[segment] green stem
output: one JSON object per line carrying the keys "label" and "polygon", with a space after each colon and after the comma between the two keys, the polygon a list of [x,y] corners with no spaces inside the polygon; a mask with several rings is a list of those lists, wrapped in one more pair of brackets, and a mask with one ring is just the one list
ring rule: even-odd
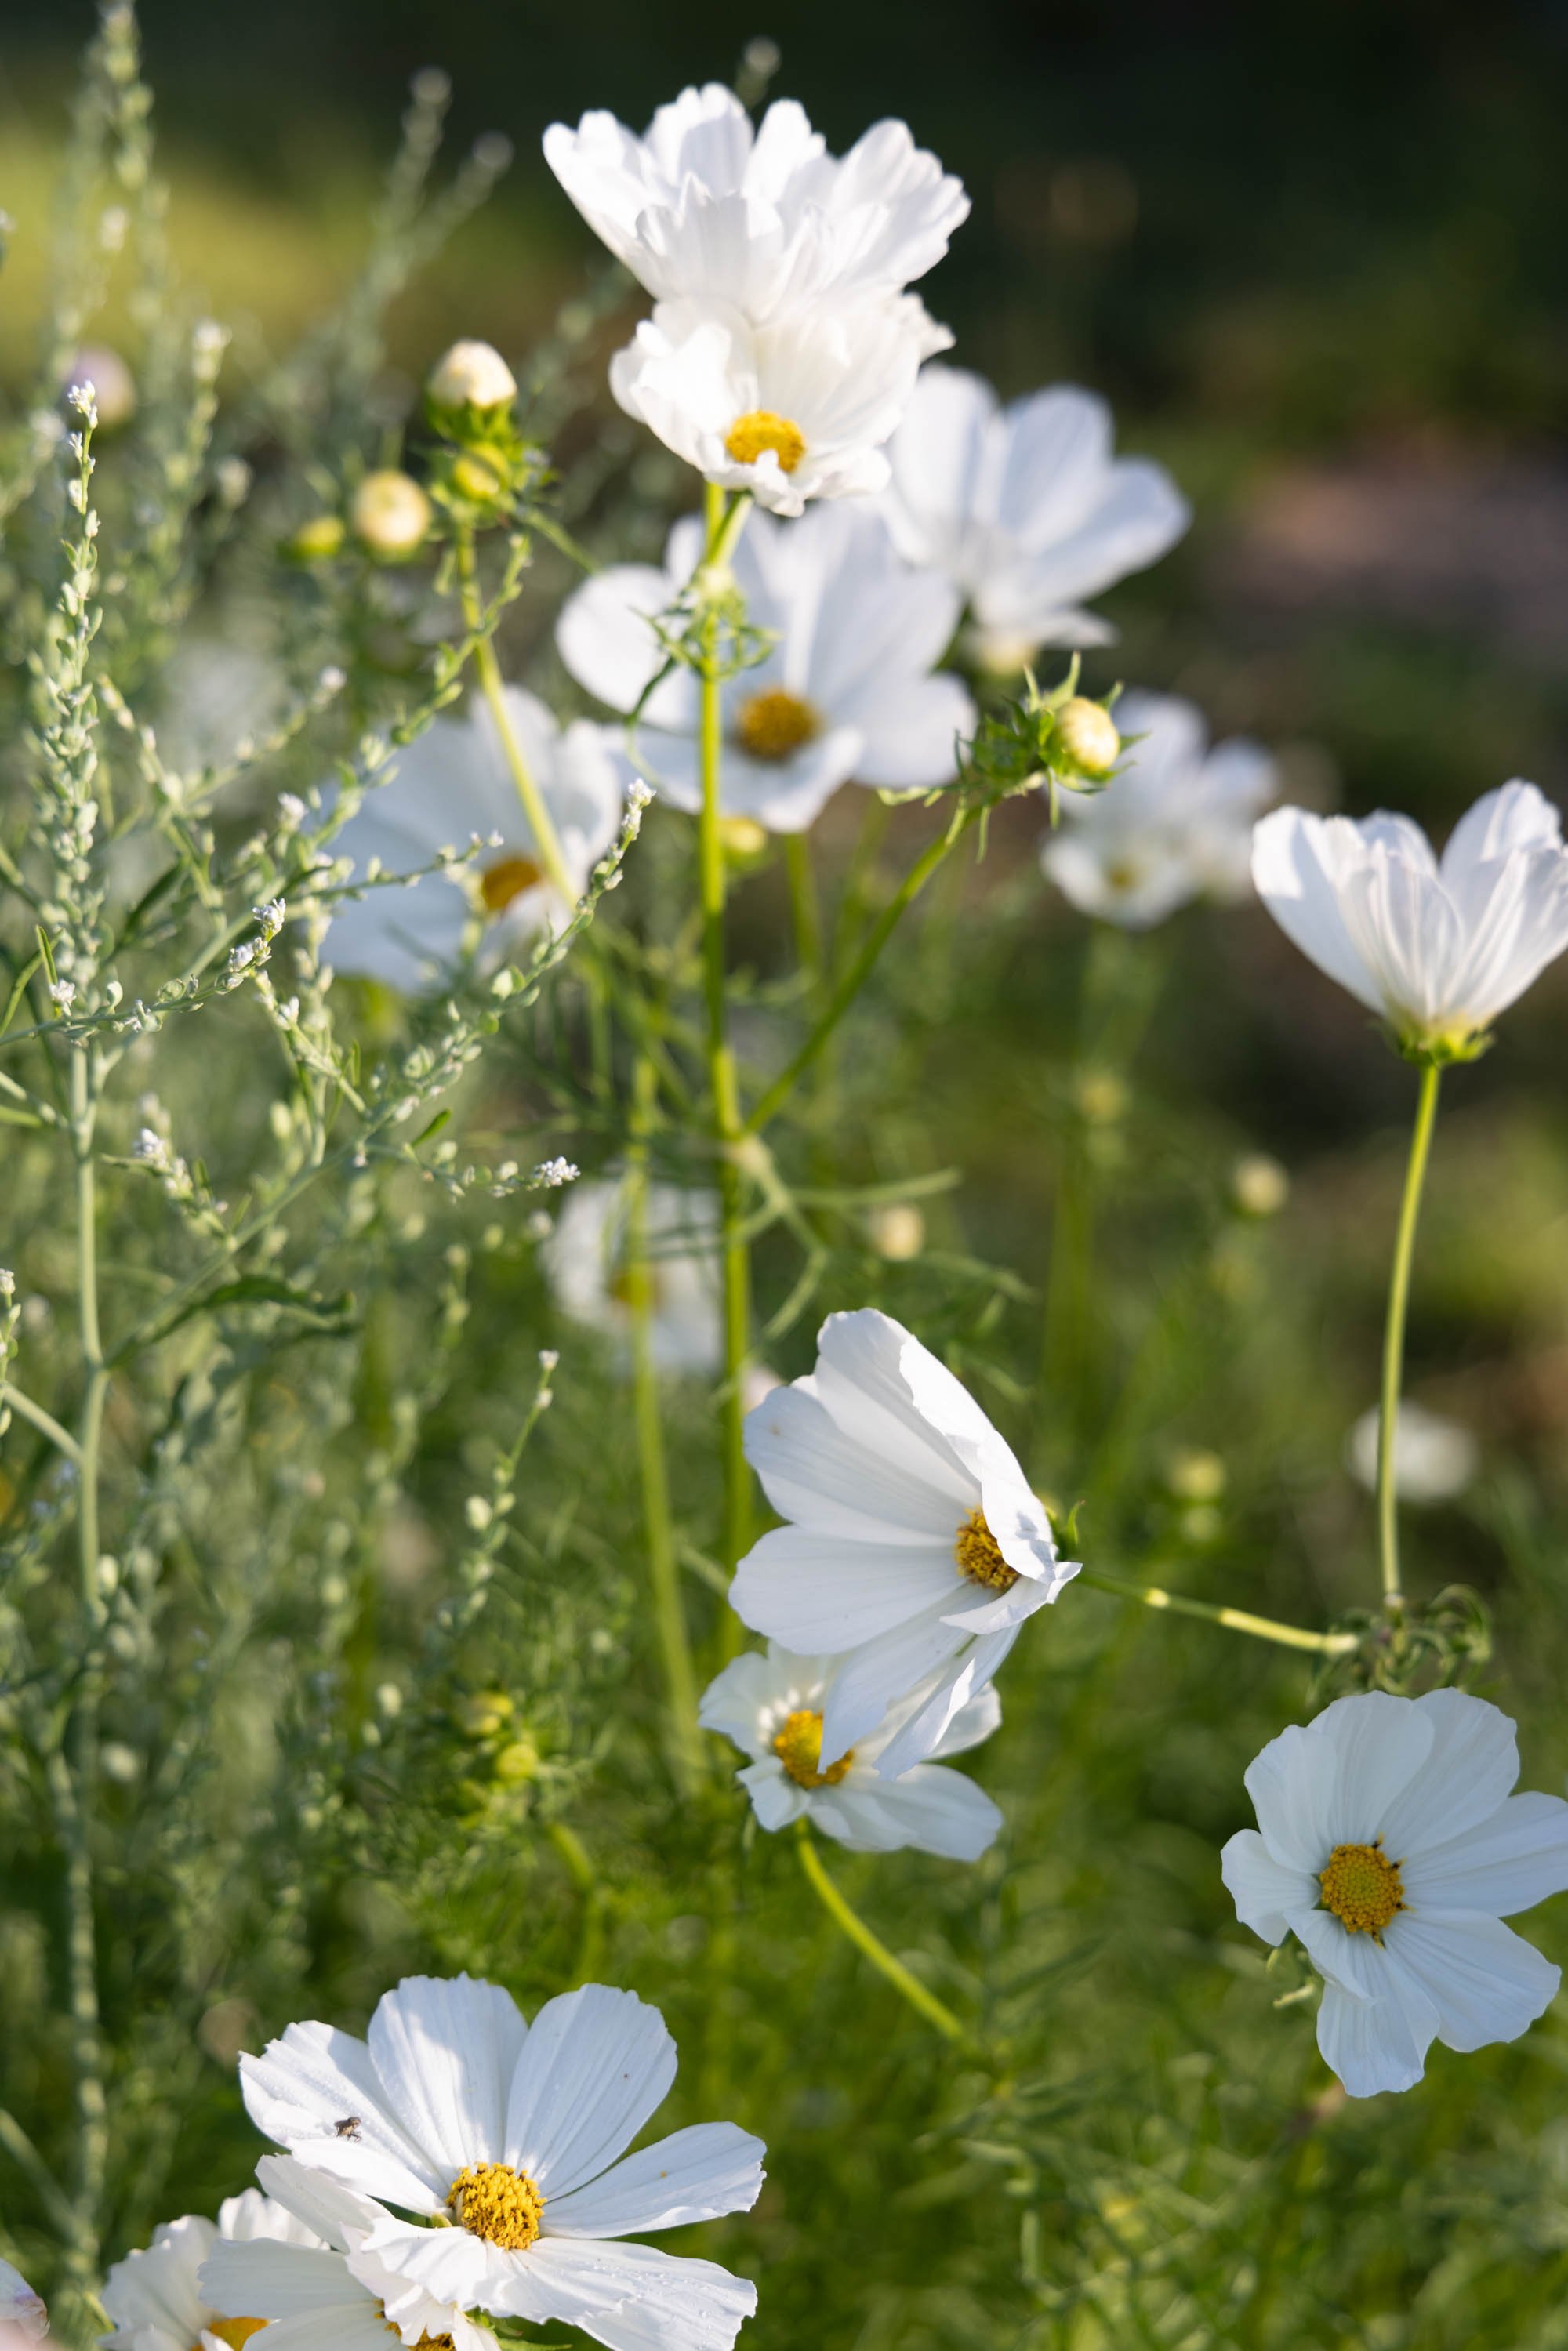
{"label": "green stem", "polygon": [[784,845],[798,963],[811,995],[819,988],[822,976],[822,931],[809,835],[803,831],[785,835]]}
{"label": "green stem", "polygon": [[568,910],[576,905],[580,893],[568,869],[550,815],[527,762],[506,701],[504,684],[491,637],[482,633],[482,613],[473,532],[461,531],[456,541],[456,560],[465,624],[476,637],[474,658],[476,675],[489,708],[538,855],[549,882]]}
{"label": "green stem", "polygon": [[46,1410],[22,1391],[10,1383],[0,1382],[0,1404],[19,1414],[52,1442],[62,1454],[79,1468],[81,1460],[80,1450],[75,1438]]}
{"label": "green stem", "polygon": [[647,1555],[667,1708],[669,1754],[676,1783],[684,1794],[691,1795],[703,1778],[704,1750],[697,1721],[696,1683],[682,1603],[661,1417],[658,1372],[653,1354],[654,1280],[648,1257],[648,1124],[655,1073],[645,1056],[636,1067],[626,1193],[627,1212],[625,1279],[631,1314],[634,1416]]}
{"label": "green stem", "polygon": [[[732,1569],[750,1545],[750,1470],[745,1456],[743,1374],[750,1339],[750,1254],[742,1232],[742,1180],[737,1148],[744,1137],[736,1064],[727,1032],[725,920],[727,879],[721,825],[722,722],[717,608],[709,601],[703,621],[699,747],[703,799],[697,833],[709,1086],[718,1163],[722,1259],[725,1384],[722,1400],[722,1447],[726,1502],[723,1560]],[[737,507],[727,508],[721,487],[706,484],[706,550],[703,569],[709,572],[723,562],[735,540]]]}
{"label": "green stem", "polygon": [[1385,1331],[1377,1464],[1377,1506],[1380,1565],[1384,1606],[1391,1617],[1402,1616],[1405,1606],[1398,1560],[1396,1446],[1406,1326],[1414,1246],[1438,1099],[1440,1069],[1435,1061],[1422,1067],[1419,1094],[1396,1240]]}
{"label": "green stem", "polygon": [[1318,1633],[1287,1625],[1236,1608],[1207,1603],[1102,1572],[1081,1568],[1079,1581],[1091,1587],[1142,1603],[1145,1606],[1214,1623],[1283,1646],[1330,1656],[1346,1655],[1358,1646],[1355,1634]]}
{"label": "green stem", "polygon": [[848,973],[835,988],[824,1012],[795,1056],[755,1107],[745,1123],[746,1134],[760,1134],[787,1101],[797,1083],[826,1045],[865,983],[897,924],[980,811],[957,806],[946,831],[927,846],[874,924]]}
{"label": "green stem", "polygon": [[975,2038],[955,2013],[913,1975],[855,1912],[824,1868],[815,1846],[808,1821],[801,1819],[797,1825],[797,1848],[803,1871],[827,1912],[848,1938],[922,2017],[952,2043],[973,2047]]}

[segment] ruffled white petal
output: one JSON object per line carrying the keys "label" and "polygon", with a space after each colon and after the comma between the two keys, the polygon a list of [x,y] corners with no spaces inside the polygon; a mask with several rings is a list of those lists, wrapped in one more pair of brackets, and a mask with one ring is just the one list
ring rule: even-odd
{"label": "ruffled white petal", "polygon": [[530,2300],[546,2307],[516,2314],[562,2319],[579,2325],[613,2351],[729,2351],[741,2325],[757,2308],[756,2286],[709,2262],[674,2256],[645,2245],[541,2239],[529,2258]]}
{"label": "ruffled white petal", "polygon": [[936,1765],[921,1763],[892,1782],[853,1770],[841,1784],[817,1792],[810,1807],[815,1826],[852,1850],[883,1852],[911,1848],[962,1862],[974,1862],[990,1846],[1003,1825],[1003,1815],[995,1802],[965,1774]]}
{"label": "ruffled white petal", "polygon": [[1324,1991],[1317,2019],[1317,2043],[1322,2057],[1353,2098],[1411,2088],[1423,2075],[1427,2052],[1437,2034],[1437,2012],[1420,1994],[1361,2001],[1330,1984]]}
{"label": "ruffled white petal", "polygon": [[[451,2179],[438,2172],[390,2110],[365,2043],[322,2022],[293,2023],[257,2057],[241,2056],[240,2079],[246,2109],[263,2134],[311,2164],[376,2198],[416,2210],[434,2210],[444,2200]],[[353,2116],[359,2124],[354,2136],[339,2137],[334,2125]]]}
{"label": "ruffled white petal", "polygon": [[1379,1818],[1378,1826],[1390,1856],[1403,1863],[1486,1823],[1498,1813],[1519,1779],[1520,1760],[1513,1721],[1495,1707],[1455,1688],[1433,1690],[1412,1702],[1416,1709],[1431,1729],[1433,1743],[1418,1771]]}
{"label": "ruffled white petal", "polygon": [[658,2011],[630,1992],[591,1984],[547,2002],[535,2017],[513,2079],[505,2131],[505,2161],[528,2174],[547,2198],[564,2197],[612,2163],[667,2095],[675,2074],[675,2046]]}
{"label": "ruffled white petal", "polygon": [[[937,1705],[928,1696],[917,1719],[925,1730],[926,1711],[935,1710],[939,1716],[926,1743],[902,1732],[895,1771],[905,1770],[928,1753],[957,1707],[943,1712],[940,1703],[950,1688],[943,1670],[958,1653],[974,1646],[964,1632],[943,1621],[940,1602],[892,1630],[851,1650],[831,1687],[823,1706],[821,1759],[824,1769],[880,1727],[890,1708],[918,1686],[935,1683]],[[878,1757],[878,1770],[889,1770],[887,1749]]]}
{"label": "ruffled white petal", "polygon": [[501,2160],[508,2087],[528,2032],[516,2003],[502,1988],[461,1975],[450,1980],[419,1977],[406,1979],[380,2001],[370,2023],[367,2043],[390,2108],[425,2157],[429,2171],[450,2181],[469,2163]]}
{"label": "ruffled white petal", "polygon": [[1413,1909],[1471,1910],[1499,1917],[1512,1916],[1568,1887],[1568,1802],[1540,1792],[1513,1795],[1482,1822],[1445,1843],[1425,1846],[1402,1864],[1402,1882]]}
{"label": "ruffled white petal", "polygon": [[761,2189],[764,2142],[727,2122],[692,2126],[632,2154],[570,2193],[549,2199],[542,2224],[548,2236],[597,2239],[653,2231],[749,2210]]}
{"label": "ruffled white petal", "polygon": [[1388,1955],[1396,1970],[1416,1986],[1437,2013],[1437,2036],[1454,2051],[1466,2052],[1519,2037],[1548,2007],[1559,1990],[1561,1971],[1500,1920],[1466,1911],[1424,1911],[1403,1914],[1392,1922],[1386,1933]]}
{"label": "ruffled white petal", "polygon": [[1229,1839],[1221,1853],[1221,1875],[1241,1921],[1271,1945],[1281,1944],[1289,1929],[1289,1914],[1311,1908],[1318,1896],[1317,1880],[1303,1870],[1287,1865],[1271,1855],[1262,1836],[1255,1830],[1240,1830]]}
{"label": "ruffled white petal", "polygon": [[965,1586],[956,1572],[951,1545],[869,1542],[789,1525],[764,1535],[742,1562],[730,1589],[730,1604],[741,1621],[793,1650],[841,1653],[888,1635],[916,1618],[925,1622],[949,1606]]}

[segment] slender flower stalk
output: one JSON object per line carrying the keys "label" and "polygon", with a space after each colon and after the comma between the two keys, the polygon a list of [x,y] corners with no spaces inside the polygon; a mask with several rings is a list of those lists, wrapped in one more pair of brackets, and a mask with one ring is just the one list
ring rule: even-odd
{"label": "slender flower stalk", "polygon": [[567,909],[575,905],[580,894],[572,880],[550,814],[527,761],[507,708],[504,684],[491,636],[484,632],[473,531],[461,529],[456,539],[456,560],[465,626],[473,633],[476,673],[494,722],[541,862],[551,884]]}
{"label": "slender flower stalk", "polygon": [[1393,1619],[1402,1616],[1405,1607],[1398,1558],[1396,1443],[1406,1326],[1414,1246],[1438,1101],[1441,1066],[1434,1060],[1423,1063],[1418,1100],[1397,1228],[1385,1322],[1377,1458],[1377,1507],[1380,1569],[1385,1609]]}
{"label": "slender flower stalk", "polygon": [[1080,1583],[1141,1604],[1155,1610],[1166,1611],[1216,1624],[1284,1646],[1330,1656],[1347,1655],[1357,1646],[1357,1636],[1351,1633],[1322,1633],[1290,1625],[1247,1611],[1205,1602],[1099,1571],[1081,1567]]}
{"label": "slender flower stalk", "polygon": [[802,1819],[797,1827],[797,1849],[804,1874],[831,1917],[851,1941],[900,1993],[923,2019],[955,2044],[973,2047],[974,2036],[961,2020],[896,1958],[853,1909],[825,1868],[817,1851],[808,1822]]}

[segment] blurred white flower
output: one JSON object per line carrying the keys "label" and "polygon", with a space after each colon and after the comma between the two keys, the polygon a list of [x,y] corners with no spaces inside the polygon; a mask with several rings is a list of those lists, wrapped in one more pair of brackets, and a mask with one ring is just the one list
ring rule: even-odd
{"label": "blurred white flower", "polygon": [[[1406,1400],[1398,1405],[1395,1440],[1396,1486],[1400,1499],[1412,1503],[1436,1503],[1454,1498],[1472,1482],[1479,1464],[1479,1445],[1470,1429]],[[1346,1459],[1354,1476],[1366,1489],[1376,1490],[1381,1409],[1375,1405],[1356,1420],[1346,1441]]]}
{"label": "blurred white flower", "polygon": [[[960,1861],[976,1861],[993,1842],[1003,1823],[998,1807],[972,1781],[932,1760],[891,1781],[878,1774],[876,1760],[908,1717],[925,1703],[919,1690],[891,1710],[877,1729],[824,1771],[821,1761],[822,1707],[838,1661],[831,1656],[800,1657],[770,1642],[766,1654],[753,1652],[734,1659],[704,1692],[699,1718],[703,1727],[722,1733],[755,1760],[737,1773],[763,1828],[777,1832],[805,1816],[821,1832],[853,1850],[886,1852],[909,1846]],[[958,1712],[931,1754],[935,1760],[979,1745],[1000,1723],[1000,1705],[989,1686]]]}
{"label": "blurred white flower", "polygon": [[976,374],[940,365],[924,369],[903,422],[888,447],[893,484],[881,503],[904,552],[945,572],[968,601],[981,660],[998,670],[1017,669],[1043,645],[1095,645],[1113,641],[1114,632],[1082,605],[1125,576],[1155,561],[1186,531],[1191,510],[1163,468],[1149,461],[1113,457],[1111,412],[1098,397],[1070,386],[1051,387],[1002,408],[991,388]]}
{"label": "blurred white flower", "polygon": [[925,1214],[916,1204],[909,1202],[891,1202],[875,1205],[867,1212],[867,1236],[873,1249],[888,1262],[907,1262],[919,1256],[925,1243],[926,1231]]}
{"label": "blurred white flower", "polygon": [[567,2322],[615,2351],[727,2351],[756,2303],[756,2288],[713,2264],[619,2241],[629,2231],[653,2232],[748,2209],[760,2190],[762,2143],[727,2122],[691,2126],[628,2157],[623,2151],[665,2098],[675,2076],[675,2047],[658,2012],[631,1993],[592,1984],[545,2003],[530,2027],[506,1991],[465,1976],[407,1979],[378,2002],[364,2042],[319,2022],[298,2023],[240,2067],[246,2104],[257,2126],[310,2167],[408,2216],[382,2210],[360,2251],[382,2265],[386,2319],[401,2329],[413,2322],[427,2298],[533,2325]]}
{"label": "blurred white flower", "polygon": [[1105,789],[1093,795],[1060,794],[1061,824],[1041,844],[1043,872],[1081,912],[1134,929],[1154,925],[1197,896],[1233,900],[1248,892],[1254,819],[1275,788],[1275,765],[1259,747],[1239,738],[1209,747],[1203,718],[1193,705],[1176,697],[1134,693],[1118,701],[1114,716],[1127,745],[1124,766]]}
{"label": "blurred white flower", "polygon": [[[651,1341],[653,1362],[665,1371],[706,1374],[716,1370],[722,1359],[721,1306],[717,1270],[717,1202],[715,1194],[655,1184],[648,1187],[645,1224],[647,1267],[653,1299]],[[629,1351],[632,1320],[625,1271],[628,1196],[624,1181],[580,1181],[563,1203],[554,1228],[540,1249],[547,1275],[559,1305],[570,1317],[618,1341]]]}
{"label": "blurred white flower", "polygon": [[693,298],[723,302],[758,324],[834,296],[874,298],[912,283],[940,259],[970,205],[961,183],[915,144],[905,124],[888,120],[873,126],[841,160],[831,157],[798,102],[775,101],[757,129],[734,91],[712,83],[659,109],[641,139],[603,110],[585,114],[575,131],[555,123],[544,134],[545,159],[590,225],[658,301]]}
{"label": "blurred white flower", "polygon": [[744,1623],[798,1653],[839,1660],[823,1704],[822,1765],[829,1768],[880,1728],[889,1709],[924,1687],[922,1700],[876,1757],[875,1770],[892,1780],[934,1753],[965,1707],[984,1690],[1007,1656],[1025,1618],[1057,1597],[1079,1568],[1058,1558],[1048,1518],[1010,1449],[959,1382],[904,1327],[874,1309],[831,1315],[820,1331],[815,1371],[767,1397],[746,1419],[746,1452],[784,1526],[764,1535],[737,1567],[730,1601]]}
{"label": "blurred white flower", "polygon": [[426,380],[426,394],[436,406],[455,409],[470,404],[482,409],[506,405],[516,398],[517,388],[515,377],[502,356],[489,343],[474,340],[459,340],[445,353]]}
{"label": "blurred white flower", "polygon": [[1517,999],[1568,944],[1568,859],[1557,809],[1531,784],[1515,779],[1480,799],[1459,821],[1438,862],[1424,832],[1407,817],[1379,812],[1359,822],[1285,807],[1262,820],[1254,835],[1253,874],[1260,895],[1286,935],[1320,969],[1388,1021],[1404,1045],[1462,1054],[1482,1047],[1490,1022]]}
{"label": "blurred white flower", "polygon": [[[287,2156],[262,2158],[256,2172],[273,2204],[293,2216],[298,2232],[289,2237],[235,2239],[221,2233],[199,2271],[199,2289],[214,2310],[254,2314],[245,2325],[287,2321],[293,2351],[386,2351],[389,2332],[409,2346],[449,2342],[455,2351],[497,2351],[496,2335],[452,2304],[409,2293],[403,2281],[363,2248],[384,2214],[379,2204]],[[399,2302],[400,2315],[395,2324],[382,2314],[389,2291]],[[350,2114],[339,2120],[357,2129],[359,2120]]]}
{"label": "blurred white flower", "polygon": [[149,2247],[132,2252],[110,2269],[99,2299],[113,2329],[98,2339],[106,2351],[237,2351],[263,2323],[259,2313],[233,2314],[211,2301],[199,2282],[199,2272],[220,2235],[238,2241],[276,2240],[307,2247],[319,2244],[318,2237],[284,2207],[252,2189],[221,2204],[217,2221],[190,2214],[158,2228]]}
{"label": "blurred white flower", "polygon": [[1326,1984],[1316,2026],[1320,2052],[1353,2097],[1406,2088],[1421,2078],[1431,2040],[1461,2053],[1518,2037],[1554,1998],[1561,1974],[1500,1921],[1568,1886],[1568,1803],[1542,1793],[1511,1794],[1521,1771],[1513,1722],[1492,1705],[1449,1688],[1412,1700],[1374,1691],[1338,1699],[1305,1727],[1291,1727],[1264,1748],[1245,1776],[1260,1827],[1237,1833],[1223,1849],[1222,1872],[1241,1921],[1275,1946],[1293,1930]]}
{"label": "blurred white flower", "polygon": [[384,468],[366,475],[354,492],[349,515],[353,531],[371,553],[387,561],[402,561],[416,552],[424,540],[434,513],[425,491],[411,476],[395,468]]}
{"label": "blurred white flower", "polygon": [[[398,755],[389,781],[374,787],[332,845],[361,875],[374,858],[388,873],[410,872],[430,864],[443,848],[463,850],[476,838],[487,844],[465,872],[430,872],[406,888],[377,884],[359,901],[340,901],[326,935],[323,956],[338,971],[372,976],[410,993],[426,986],[457,957],[471,921],[489,925],[486,951],[500,953],[547,926],[560,929],[571,914],[548,883],[493,717],[477,697],[464,718],[439,718]],[[543,704],[521,688],[507,687],[506,705],[527,762],[554,824],[567,869],[580,893],[616,835],[624,795],[601,728],[582,720],[560,729]]]}
{"label": "blurred white flower", "polygon": [[45,2303],[13,2265],[0,2258],[0,2336],[9,2336],[22,2343],[39,2342],[47,2333],[47,2314]]}
{"label": "blurred white flower", "polygon": [[286,698],[284,679],[273,663],[253,651],[213,637],[195,636],[183,639],[162,673],[157,741],[165,766],[183,774],[230,761],[240,745],[264,733],[282,713]]}
{"label": "blurred white flower", "polygon": [[921,360],[933,347],[931,323],[914,297],[887,297],[864,302],[823,304],[804,314],[758,326],[729,306],[687,299],[662,302],[611,364],[611,387],[620,404],[709,480],[731,490],[749,490],[761,505],[781,515],[799,516],[810,499],[881,490],[889,477],[883,448],[910,399]]}
{"label": "blurred white flower", "polygon": [[[774,640],[764,660],[723,683],[720,699],[727,749],[722,770],[724,812],[783,832],[805,829],[837,787],[852,778],[866,785],[907,788],[940,785],[956,772],[956,739],[974,726],[973,704],[957,678],[933,674],[957,622],[957,597],[936,574],[906,566],[874,513],[843,505],[813,508],[793,525],[754,515],[732,556],[732,569],[751,624]],[[669,538],[664,567],[615,566],[579,587],[561,613],[556,638],[563,661],[580,684],[612,708],[631,713],[665,658],[650,624],[687,584],[703,553],[703,527],[694,517],[677,523]],[[643,707],[636,736],[637,764],[671,804],[692,812],[701,808],[698,680],[683,666],[660,682]]]}

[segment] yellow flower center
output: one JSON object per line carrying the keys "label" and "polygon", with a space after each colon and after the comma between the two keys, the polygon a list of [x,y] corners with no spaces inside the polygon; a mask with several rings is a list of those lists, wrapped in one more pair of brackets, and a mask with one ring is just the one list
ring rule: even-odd
{"label": "yellow flower center", "polygon": [[503,2164],[483,2163],[465,2167],[454,2182],[444,2201],[455,2222],[476,2235],[508,2250],[524,2250],[537,2240],[545,2199],[528,2176]]}
{"label": "yellow flower center", "polygon": [[1378,1938],[1396,1914],[1405,1908],[1399,1866],[1383,1854],[1380,1837],[1371,1844],[1341,1844],[1335,1847],[1319,1877],[1324,1905],[1351,1933],[1368,1933]]}
{"label": "yellow flower center", "polygon": [[755,464],[767,451],[774,453],[783,474],[792,474],[806,453],[806,441],[797,423],[770,411],[759,410],[741,414],[730,427],[724,442],[727,455],[740,465]]}
{"label": "yellow flower center", "polygon": [[854,1756],[852,1749],[823,1771],[821,1768],[822,1716],[820,1711],[801,1708],[789,1713],[771,1743],[789,1777],[809,1791],[840,1783],[848,1773]]}
{"label": "yellow flower center", "polygon": [[998,1593],[1009,1591],[1019,1579],[1017,1572],[1007,1563],[980,1509],[972,1510],[957,1531],[953,1552],[961,1573],[971,1581]]}
{"label": "yellow flower center", "polygon": [[741,705],[735,723],[735,732],[741,748],[753,758],[764,761],[782,761],[818,736],[821,729],[819,715],[808,701],[782,688],[774,688],[758,692]]}
{"label": "yellow flower center", "polygon": [[267,2322],[262,2319],[243,2316],[213,2319],[204,2330],[228,2346],[231,2351],[242,2351],[245,2345],[253,2335],[264,2328]]}
{"label": "yellow flower center", "polygon": [[479,881],[480,894],[486,911],[492,916],[498,916],[523,893],[538,884],[543,879],[542,869],[528,857],[514,855],[502,858],[483,871]]}

